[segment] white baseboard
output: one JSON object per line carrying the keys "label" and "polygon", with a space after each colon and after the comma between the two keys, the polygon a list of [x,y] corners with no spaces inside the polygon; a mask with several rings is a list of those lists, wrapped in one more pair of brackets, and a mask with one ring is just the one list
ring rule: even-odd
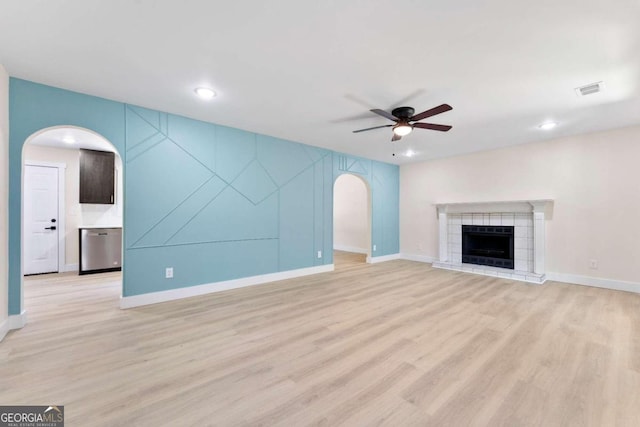
{"label": "white baseboard", "polygon": [[373,257],[368,256],[366,260],[367,263],[371,263],[371,264],[375,263],[384,262],[388,261],[401,259],[401,255],[399,252],[395,254]]}
{"label": "white baseboard", "polygon": [[62,272],[68,272],[79,271],[79,264],[77,263],[73,264],[65,264]]}
{"label": "white baseboard", "polygon": [[[564,283],[603,288],[607,289],[624,291],[636,293],[640,293],[640,283],[593,277],[570,274],[548,272],[545,276],[545,280],[555,281]],[[436,258],[427,256],[403,253],[401,255],[402,259],[421,262],[430,263],[438,262]]]}
{"label": "white baseboard", "polygon": [[636,293],[640,293],[640,283],[593,277],[559,273],[553,273],[551,272],[546,274],[547,280],[555,281],[586,286],[596,287],[631,292]]}
{"label": "white baseboard", "polygon": [[334,244],[333,250],[334,249],[335,250],[348,252],[364,254],[368,254],[368,250],[366,248],[362,248],[344,245]]}
{"label": "white baseboard", "polygon": [[320,273],[329,272],[334,270],[334,264],[325,265],[312,267],[243,278],[193,286],[143,294],[139,295],[125,297],[121,297],[120,304],[120,308],[124,309],[182,299],[197,296],[228,290],[257,285]]}
{"label": "white baseboard", "polygon": [[21,314],[17,315],[10,315],[5,321],[0,324],[0,343],[6,335],[10,330],[19,329],[23,328],[27,323],[27,313],[25,309]]}
{"label": "white baseboard", "polygon": [[23,328],[27,323],[27,312],[28,311],[24,310],[18,315],[10,315],[8,319],[9,323],[9,328],[10,330],[19,329]]}
{"label": "white baseboard", "polygon": [[9,331],[9,319],[7,318],[1,323],[0,324],[0,342],[1,342]]}
{"label": "white baseboard", "polygon": [[401,259],[419,262],[428,263],[432,263],[436,261],[436,258],[430,256],[414,254],[401,253]]}

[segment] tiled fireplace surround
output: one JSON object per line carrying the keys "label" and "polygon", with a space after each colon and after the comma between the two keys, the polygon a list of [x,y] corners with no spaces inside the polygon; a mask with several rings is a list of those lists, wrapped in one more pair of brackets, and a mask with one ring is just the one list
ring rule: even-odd
{"label": "tiled fireplace surround", "polygon": [[[551,200],[533,200],[479,203],[460,203],[440,204],[436,205],[438,210],[439,234],[439,260],[433,263],[434,267],[500,277],[540,284],[546,280],[545,273],[545,224],[547,212],[552,204]],[[514,226],[514,270],[462,263],[462,225],[498,225]]]}

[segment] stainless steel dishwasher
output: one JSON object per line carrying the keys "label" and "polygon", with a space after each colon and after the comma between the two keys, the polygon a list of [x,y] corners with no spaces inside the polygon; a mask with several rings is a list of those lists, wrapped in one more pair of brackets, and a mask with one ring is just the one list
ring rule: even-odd
{"label": "stainless steel dishwasher", "polygon": [[121,270],[122,254],[122,228],[79,228],[80,256],[79,274],[86,274]]}

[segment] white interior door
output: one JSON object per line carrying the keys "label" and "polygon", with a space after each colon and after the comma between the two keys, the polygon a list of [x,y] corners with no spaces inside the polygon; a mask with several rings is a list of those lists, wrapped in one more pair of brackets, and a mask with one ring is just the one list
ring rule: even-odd
{"label": "white interior door", "polygon": [[24,182],[24,216],[23,220],[24,234],[24,274],[34,274],[58,272],[59,231],[58,226],[58,168],[52,167],[25,165]]}

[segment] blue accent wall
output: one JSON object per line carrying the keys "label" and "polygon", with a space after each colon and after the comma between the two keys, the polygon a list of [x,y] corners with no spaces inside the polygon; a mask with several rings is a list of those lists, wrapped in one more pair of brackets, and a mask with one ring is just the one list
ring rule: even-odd
{"label": "blue accent wall", "polygon": [[21,228],[21,204],[22,148],[27,138],[39,130],[53,126],[68,125],[83,127],[94,131],[104,136],[123,154],[125,146],[124,117],[125,109],[124,104],[13,78],[10,78],[9,95],[9,122],[10,126],[9,149],[9,300],[9,315],[15,315],[21,312]]}
{"label": "blue accent wall", "polygon": [[[123,295],[128,296],[332,263],[333,229],[333,181],[342,173],[357,173],[368,182],[372,195],[372,244],[378,245],[373,257],[399,252],[399,166],[349,156],[319,148],[85,95],[12,78],[10,84],[9,310],[11,315],[20,313],[21,200],[22,146],[29,136],[44,128],[63,125],[84,127],[103,135],[117,148],[124,164],[124,226]],[[174,279],[164,279],[164,267],[174,267]],[[317,251],[322,251],[323,259],[316,258]]]}
{"label": "blue accent wall", "polygon": [[[339,176],[346,173],[359,176],[367,182],[371,193],[372,217],[371,244],[370,253],[375,257],[399,253],[399,166],[339,153],[334,153],[334,181]],[[372,250],[375,244],[376,250]]]}

